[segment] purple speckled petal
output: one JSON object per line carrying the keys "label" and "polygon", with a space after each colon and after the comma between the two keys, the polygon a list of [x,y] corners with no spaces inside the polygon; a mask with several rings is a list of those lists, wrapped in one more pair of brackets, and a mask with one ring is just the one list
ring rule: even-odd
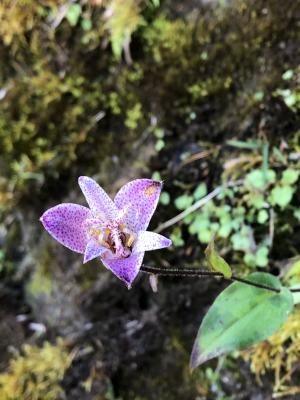
{"label": "purple speckled petal", "polygon": [[86,219],[91,217],[91,211],[87,208],[80,205],[69,203],[63,203],[47,210],[40,219],[43,225],[50,235],[54,237],[59,242],[68,248],[79,253],[84,253],[87,242],[86,228],[85,223]]}
{"label": "purple speckled petal", "polygon": [[88,243],[85,250],[84,257],[84,263],[85,263],[92,260],[93,259],[98,257],[105,253],[107,250],[108,249],[98,244],[97,243],[94,239],[91,239]]}
{"label": "purple speckled petal", "polygon": [[156,208],[160,194],[162,186],[161,182],[148,179],[137,179],[128,183],[121,188],[117,194],[114,201],[119,210],[125,210],[123,221],[132,231],[137,232],[146,229]]}
{"label": "purple speckled petal", "polygon": [[152,232],[144,231],[140,231],[137,236],[137,238],[133,248],[133,254],[146,251],[155,250],[168,247],[172,244],[171,240],[159,234]]}
{"label": "purple speckled petal", "polygon": [[128,288],[131,288],[131,285],[138,273],[144,257],[144,253],[138,253],[127,258],[111,259],[107,259],[103,258],[101,259],[104,266],[110,270],[120,279],[126,284]]}
{"label": "purple speckled petal", "polygon": [[78,182],[83,193],[89,206],[93,212],[94,216],[101,220],[106,221],[109,219],[112,220],[114,219],[118,211],[114,203],[107,194],[94,180],[86,176],[82,176],[78,178]]}

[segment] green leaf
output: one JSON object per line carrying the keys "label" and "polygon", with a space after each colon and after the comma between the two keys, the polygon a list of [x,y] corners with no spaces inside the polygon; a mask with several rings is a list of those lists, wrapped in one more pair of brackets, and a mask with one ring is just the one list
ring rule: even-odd
{"label": "green leaf", "polygon": [[292,108],[297,102],[297,98],[296,94],[289,89],[282,89],[284,90],[279,89],[275,92],[279,95],[283,97],[283,99],[287,106]]}
{"label": "green leaf", "polygon": [[260,224],[264,224],[268,219],[269,217],[268,213],[265,209],[261,209],[258,214],[257,219],[257,220]]}
{"label": "green leaf", "polygon": [[152,177],[153,180],[158,180],[158,181],[162,180],[161,177],[160,173],[158,171],[154,171],[156,172],[153,172]]}
{"label": "green leaf", "polygon": [[296,218],[300,221],[300,209],[296,209],[293,214],[295,217]]}
{"label": "green leaf", "polygon": [[71,4],[67,12],[66,17],[68,21],[71,26],[76,26],[77,23],[80,17],[82,9],[80,4]]}
{"label": "green leaf", "polygon": [[201,230],[209,228],[210,224],[211,224],[210,221],[206,215],[202,214],[198,214],[190,225],[189,228],[189,233],[192,234],[197,234],[202,231]]}
{"label": "green leaf", "polygon": [[226,143],[227,145],[238,148],[255,150],[260,148],[261,146],[261,141],[257,140],[244,141],[234,140],[228,140]]}
{"label": "green leaf", "polygon": [[82,20],[81,25],[82,29],[86,31],[88,31],[92,29],[92,21],[90,19],[86,19],[86,18]]}
{"label": "green leaf", "polygon": [[160,0],[151,0],[154,7],[157,8],[160,6]]}
{"label": "green leaf", "polygon": [[281,207],[282,209],[286,207],[291,201],[294,193],[294,188],[290,186],[275,186],[272,190],[269,199],[272,205],[277,205]]}
{"label": "green leaf", "polygon": [[279,148],[275,147],[273,147],[273,154],[277,160],[284,164],[286,163],[286,158],[284,154],[283,154]]}
{"label": "green leaf", "polygon": [[247,278],[251,281],[267,285],[274,288],[281,289],[279,293],[247,285],[237,282],[233,283],[220,294],[215,301],[204,318],[199,329],[193,348],[190,364],[192,369],[213,358],[230,352],[246,348],[266,339],[279,329],[286,320],[293,307],[293,298],[291,292],[286,288],[282,287],[278,279],[270,274],[264,273],[254,273]]}
{"label": "green leaf", "polygon": [[266,246],[262,246],[257,250],[255,258],[256,260],[256,265],[260,267],[266,267],[268,264],[269,259],[268,261],[269,250]]}
{"label": "green leaf", "polygon": [[198,185],[193,194],[194,199],[197,200],[198,200],[203,197],[207,194],[207,187],[205,183],[202,183]]}
{"label": "green leaf", "polygon": [[263,91],[258,91],[254,93],[254,97],[253,95],[255,101],[260,102],[263,100],[264,96],[265,95]]}
{"label": "green leaf", "polygon": [[234,250],[238,250],[246,252],[252,251],[251,250],[253,246],[253,231],[251,227],[247,225],[244,225],[240,230],[231,236],[231,240]]}
{"label": "green leaf", "polygon": [[219,255],[215,249],[214,244],[214,239],[212,239],[209,243],[205,251],[205,253],[209,268],[212,271],[221,272],[224,276],[224,277],[228,279],[232,277],[232,272],[230,267],[228,263]]}
{"label": "green leaf", "polygon": [[184,240],[182,238],[181,229],[179,227],[175,227],[173,231],[170,236],[170,238],[172,241],[173,246],[178,247],[180,247],[184,245]]}
{"label": "green leaf", "polygon": [[244,255],[243,259],[246,264],[250,267],[254,268],[256,265],[256,259],[255,255],[251,253],[248,253]]}
{"label": "green leaf", "polygon": [[163,139],[164,137],[164,130],[161,128],[155,128],[153,134],[154,132],[155,137],[158,139]]}
{"label": "green leaf", "polygon": [[294,75],[294,71],[292,70],[288,70],[284,72],[282,76],[283,81],[284,80],[288,80],[292,79],[292,78]]}
{"label": "green leaf", "polygon": [[260,193],[251,193],[251,194],[247,199],[247,203],[251,206],[252,206],[257,209],[260,209],[266,206],[267,204],[264,199],[264,196]]}
{"label": "green leaf", "polygon": [[163,191],[160,196],[160,199],[159,200],[161,204],[166,205],[170,204],[170,196],[168,192],[164,191]]}
{"label": "green leaf", "polygon": [[211,230],[207,229],[203,229],[199,231],[197,235],[198,240],[202,243],[209,243],[209,242],[211,238],[212,234]]}
{"label": "green leaf", "polygon": [[175,199],[175,204],[176,208],[180,210],[184,210],[190,206],[193,202],[193,197],[188,195],[184,194]]}
{"label": "green leaf", "polygon": [[245,185],[249,187],[255,189],[263,190],[268,184],[273,183],[274,183],[276,179],[276,175],[274,171],[270,169],[268,169],[265,171],[260,170],[256,169],[247,174],[245,180]]}
{"label": "green leaf", "polygon": [[157,139],[155,146],[155,150],[158,152],[162,150],[165,146],[165,144],[164,140],[160,139],[158,141]]}
{"label": "green leaf", "polygon": [[232,230],[233,224],[230,222],[229,222],[221,225],[220,229],[218,231],[218,236],[222,237],[223,238],[227,238],[230,234]]}
{"label": "green leaf", "polygon": [[291,185],[295,183],[298,179],[299,178],[299,174],[300,172],[296,170],[292,169],[286,169],[283,173],[282,178],[281,180],[284,185]]}

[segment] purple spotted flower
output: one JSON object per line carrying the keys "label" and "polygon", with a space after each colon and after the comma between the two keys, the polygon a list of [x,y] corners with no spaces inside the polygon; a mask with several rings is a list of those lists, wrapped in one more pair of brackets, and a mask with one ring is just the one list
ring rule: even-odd
{"label": "purple spotted flower", "polygon": [[40,219],[48,233],[63,245],[76,252],[84,254],[84,263],[99,257],[106,268],[108,268],[130,288],[133,281],[137,275],[141,266],[145,251],[163,248],[171,245],[171,240],[161,235],[146,230],[157,205],[162,185],[161,182],[148,179],[139,179],[129,182],[120,189],[113,202],[99,185],[91,178],[83,176],[78,179],[80,187],[87,201],[89,208],[77,204],[63,203],[47,210]]}

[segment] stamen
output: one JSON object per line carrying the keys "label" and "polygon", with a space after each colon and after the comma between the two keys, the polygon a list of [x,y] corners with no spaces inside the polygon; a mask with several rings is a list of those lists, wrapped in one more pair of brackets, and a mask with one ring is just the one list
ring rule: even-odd
{"label": "stamen", "polygon": [[128,238],[127,236],[126,247],[129,247],[129,249],[132,245],[135,239],[135,236],[133,234],[129,234]]}
{"label": "stamen", "polygon": [[107,244],[109,243],[103,240],[102,240],[98,242],[100,243],[99,244],[104,247],[106,247],[106,248],[111,250],[111,245]]}

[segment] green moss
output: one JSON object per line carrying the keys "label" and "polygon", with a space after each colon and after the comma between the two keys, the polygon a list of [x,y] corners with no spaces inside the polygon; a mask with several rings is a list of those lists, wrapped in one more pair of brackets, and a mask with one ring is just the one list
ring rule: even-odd
{"label": "green moss", "polygon": [[26,290],[32,302],[36,302],[39,303],[40,298],[48,299],[55,295],[55,291],[59,283],[55,278],[55,274],[59,269],[57,265],[57,261],[54,250],[52,246],[52,242],[47,240],[42,240],[38,251],[35,255],[35,260],[34,267],[26,286]]}
{"label": "green moss", "polygon": [[125,122],[125,126],[129,128],[130,129],[136,129],[138,126],[138,124],[142,117],[142,107],[141,103],[136,103],[131,109],[127,111],[126,119]]}
{"label": "green moss", "polygon": [[[116,14],[107,20],[100,7],[89,8],[83,4],[74,24],[65,18],[54,28],[45,29],[55,18],[58,7],[63,3],[58,0],[47,0],[41,3],[27,0],[10,7],[7,0],[0,7],[2,41],[0,48],[6,62],[1,64],[4,73],[1,85],[6,93],[1,102],[0,132],[3,179],[0,183],[0,203],[5,208],[10,208],[11,186],[14,186],[14,203],[30,193],[37,193],[47,182],[49,178],[56,180],[61,174],[75,173],[83,164],[86,169],[112,153],[110,146],[116,139],[128,147],[133,139],[147,127],[152,115],[158,115],[163,125],[171,125],[174,115],[190,123],[190,114],[197,118],[198,108],[209,102],[216,113],[211,124],[221,129],[236,118],[229,109],[234,109],[234,103],[239,105],[239,119],[248,114],[250,109],[257,106],[257,93],[276,93],[276,87],[282,86],[282,74],[287,70],[279,53],[276,58],[266,55],[279,40],[288,42],[298,34],[290,27],[293,7],[287,11],[286,18],[282,20],[282,6],[270,1],[268,18],[260,12],[264,4],[260,0],[254,7],[237,0],[233,7],[202,8],[200,20],[190,16],[186,18],[172,18],[165,13],[157,12],[157,17],[150,21],[148,8],[135,3],[129,15],[123,13],[122,18]],[[119,64],[108,49],[103,50],[103,42],[109,38],[116,43],[114,50],[117,55],[133,31],[141,51],[135,56],[133,65]],[[105,2],[106,9],[114,8],[118,1]],[[288,86],[296,77],[296,72],[292,78],[283,80]]]}
{"label": "green moss", "polygon": [[[6,1],[0,5],[1,33],[4,41],[0,43],[0,52],[4,54],[5,63],[0,63],[3,70],[1,85],[3,89],[0,121],[1,161],[2,179],[0,183],[0,207],[7,210],[11,208],[25,196],[34,193],[38,195],[41,188],[46,186],[49,179],[54,180],[62,174],[65,175],[84,164],[85,171],[99,160],[110,156],[113,150],[114,131],[107,132],[107,122],[111,114],[119,116],[117,132],[130,130],[130,138],[134,137],[132,132],[138,127],[143,115],[142,106],[134,92],[128,88],[142,75],[138,69],[125,66],[120,70],[110,52],[99,54],[105,34],[103,10],[95,7],[91,15],[91,8],[83,8],[78,20],[83,16],[90,18],[91,24],[87,30],[84,24],[70,24],[68,19],[63,19],[55,29],[49,26],[55,20],[58,7],[64,2],[51,0],[40,2],[26,0],[10,6],[11,2]],[[12,197],[12,186],[15,193]]]}
{"label": "green moss", "polygon": [[[146,75],[150,75],[156,89],[154,95],[163,106],[167,115],[187,115],[201,104],[209,102],[217,110],[212,124],[220,129],[230,122],[229,118],[237,120],[236,116],[231,115],[229,108],[238,107],[238,119],[245,118],[265,96],[271,95],[273,89],[281,84],[281,75],[286,67],[279,54],[285,51],[279,49],[277,43],[281,41],[288,43],[292,40],[299,40],[298,31],[293,23],[293,13],[295,6],[286,5],[286,18],[282,19],[282,6],[272,0],[265,9],[264,1],[257,1],[255,5],[236,0],[232,6],[224,7],[204,7],[199,10],[198,18],[193,14],[184,18],[171,18],[165,14],[160,16],[150,25],[145,28],[144,37],[146,41],[145,49],[149,62],[145,65]],[[227,112],[227,120],[223,117]],[[258,97],[258,93],[264,93]]]}
{"label": "green moss", "polygon": [[48,273],[42,266],[39,266],[34,272],[31,277],[30,281],[28,285],[28,289],[31,295],[36,298],[40,295],[50,295],[52,287],[52,282],[51,278]]}
{"label": "green moss", "polygon": [[60,385],[66,370],[71,365],[72,357],[67,350],[62,340],[58,340],[55,346],[45,341],[42,348],[29,345],[24,345],[21,354],[16,354],[9,363],[8,372],[0,374],[0,398],[3,400],[19,400],[23,399],[40,400],[56,400],[63,394],[63,390]]}
{"label": "green moss", "polygon": [[300,313],[298,308],[296,308],[278,332],[265,341],[260,343],[252,348],[241,353],[243,357],[251,362],[251,371],[256,374],[257,381],[261,383],[263,376],[269,371],[274,372],[274,385],[273,389],[274,397],[281,397],[291,395],[296,395],[300,393],[300,388],[297,382],[296,374],[298,370],[296,362],[299,356],[299,344]]}

